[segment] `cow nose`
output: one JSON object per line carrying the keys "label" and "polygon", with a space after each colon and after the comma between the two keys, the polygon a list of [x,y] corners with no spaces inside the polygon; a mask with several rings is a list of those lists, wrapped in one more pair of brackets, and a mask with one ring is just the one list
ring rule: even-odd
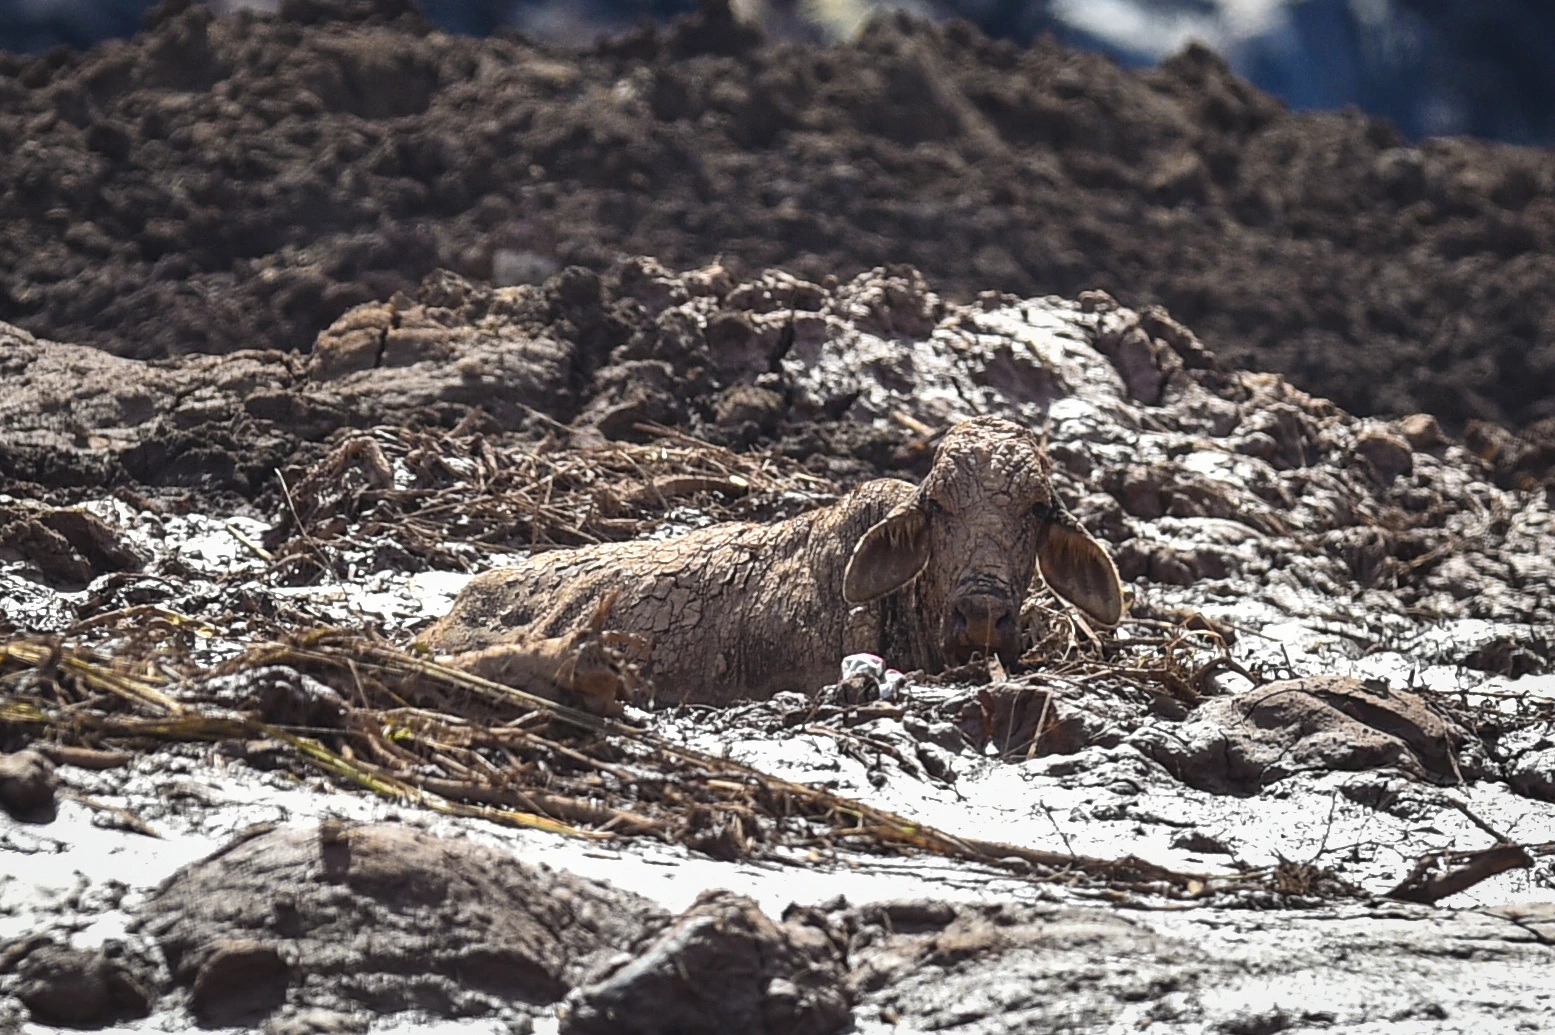
{"label": "cow nose", "polygon": [[1013,602],[1001,594],[979,593],[961,597],[952,604],[946,647],[948,655],[957,663],[964,663],[976,652],[986,656],[996,654],[1007,664],[1013,663],[1019,655],[1019,635]]}

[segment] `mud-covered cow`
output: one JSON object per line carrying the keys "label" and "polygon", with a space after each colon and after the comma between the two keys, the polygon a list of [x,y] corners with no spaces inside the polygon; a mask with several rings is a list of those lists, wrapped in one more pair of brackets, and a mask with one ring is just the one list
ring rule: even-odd
{"label": "mud-covered cow", "polygon": [[1049,483],[1050,464],[1034,434],[1006,420],[977,417],[947,431],[921,486],[890,478],[865,482],[834,504],[776,524],[728,523],[699,530],[674,540],[606,544],[538,555],[517,566],[495,570],[475,578],[421,641],[436,652],[458,653],[486,649],[524,626],[535,636],[557,636],[587,619],[609,593],[616,590],[608,627],[635,636],[650,647],[643,673],[656,687],[658,700],[721,703],[791,690],[810,692],[836,679],[841,657],[860,650],[881,654],[896,668],[937,671],[982,652],[1011,663],[1020,652],[1019,612],[1038,563],[1049,586],[1099,623],[1114,624],[1123,614],[1122,589],[1110,557],[1060,504]]}

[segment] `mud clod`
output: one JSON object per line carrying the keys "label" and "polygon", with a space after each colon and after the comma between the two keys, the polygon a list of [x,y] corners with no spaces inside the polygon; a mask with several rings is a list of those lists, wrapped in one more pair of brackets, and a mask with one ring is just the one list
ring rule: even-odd
{"label": "mud clod", "polygon": [[1387,431],[1372,429],[1357,436],[1356,451],[1367,460],[1382,480],[1389,482],[1402,475],[1407,475],[1412,470],[1413,460],[1410,442],[1404,437]]}
{"label": "mud clod", "polygon": [[1337,677],[1311,677],[1272,683],[1246,692],[1204,702],[1175,731],[1152,725],[1137,732],[1133,742],[1189,785],[1216,792],[1247,794],[1303,771],[1395,768],[1412,776],[1449,784],[1461,781],[1454,755],[1462,734],[1414,694]]}
{"label": "mud clod", "polygon": [[156,998],[143,978],[132,973],[118,961],[111,959],[100,950],[80,950],[49,944],[34,949],[20,962],[15,993],[28,1008],[36,1022],[79,1028],[97,1028],[123,1020],[147,1017]]}
{"label": "mud clod", "polygon": [[[314,832],[283,828],[243,841],[176,874],[147,905],[145,923],[166,954],[176,980],[193,986],[195,997],[213,1018],[253,1017],[297,996],[311,1005],[342,1009],[361,1007],[382,1012],[419,1008],[446,1016],[487,1013],[505,1003],[547,1004],[561,998],[593,960],[620,950],[664,915],[638,897],[568,875],[537,869],[473,842],[442,839],[404,827],[330,823]],[[397,978],[407,972],[422,975],[411,983]]]}
{"label": "mud clod", "polygon": [[16,818],[35,820],[52,818],[55,807],[55,798],[58,782],[53,763],[42,754],[30,749],[7,755],[0,755],[0,807]]}
{"label": "mud clod", "polygon": [[566,1035],[603,1035],[618,1032],[640,1035],[671,1031],[688,1035],[711,1035],[742,1030],[761,1035],[828,1035],[849,1025],[851,1007],[842,989],[843,961],[825,932],[801,923],[775,923],[748,899],[725,892],[706,893],[655,940],[641,949],[631,960],[591,977],[570,995],[560,1030]]}
{"label": "mud clod", "polygon": [[119,534],[99,517],[82,509],[44,507],[0,498],[0,557],[13,556],[33,566],[47,582],[67,588],[80,588],[102,573],[139,571],[145,559],[122,543]]}
{"label": "mud clod", "polygon": [[190,1008],[203,1025],[215,1027],[249,1025],[266,1017],[285,1001],[291,968],[280,946],[252,940],[234,940],[215,943],[208,947],[209,954],[195,976],[191,990]]}

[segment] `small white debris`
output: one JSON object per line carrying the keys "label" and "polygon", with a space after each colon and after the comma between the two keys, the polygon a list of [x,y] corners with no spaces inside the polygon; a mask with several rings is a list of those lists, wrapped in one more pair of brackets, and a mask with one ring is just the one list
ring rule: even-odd
{"label": "small white debris", "polygon": [[841,666],[841,680],[846,680],[855,675],[865,675],[874,681],[878,689],[880,700],[890,700],[906,683],[906,676],[897,669],[888,669],[883,658],[871,653],[857,653],[844,657]]}

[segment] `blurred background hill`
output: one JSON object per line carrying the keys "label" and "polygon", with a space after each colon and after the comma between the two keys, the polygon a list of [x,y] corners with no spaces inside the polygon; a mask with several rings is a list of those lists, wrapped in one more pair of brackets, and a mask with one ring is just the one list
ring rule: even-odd
{"label": "blurred background hill", "polygon": [[[944,296],[965,302],[990,289],[1025,297],[1103,289],[1128,306],[1165,305],[1230,366],[1274,371],[1358,414],[1432,413],[1455,432],[1478,420],[1555,432],[1555,150],[1460,135],[1408,137],[1402,132],[1466,130],[1523,142],[1548,138],[1545,9],[1507,3],[1424,6],[1424,0],[1306,0],[1043,1],[966,10],[1001,39],[939,9],[881,11],[864,0],[720,0],[665,21],[671,0],[526,0],[526,6],[417,0],[277,0],[273,14],[168,0],[156,9],[12,0],[8,23],[31,52],[0,55],[0,318],[39,335],[144,359],[265,347],[302,352],[352,306],[410,291],[440,268],[495,285],[541,284],[575,266],[606,276],[625,257],[644,254],[680,270],[718,261],[738,277],[774,266],[813,281],[909,262]],[[1368,90],[1404,113],[1389,121],[1354,108],[1292,112],[1229,63],[1284,82],[1294,103],[1334,103]],[[82,50],[52,43],[48,32],[128,33]]]}
{"label": "blurred background hill", "polygon": [[[1047,32],[1069,45],[1108,53],[1126,66],[1152,65],[1196,39],[1222,54],[1237,72],[1298,111],[1352,106],[1392,121],[1407,137],[1466,134],[1519,144],[1555,143],[1555,4],[1548,0],[981,0],[890,0],[890,5],[940,19],[965,18],[990,36],[1024,44]],[[419,7],[432,22],[451,32],[481,36],[508,27],[543,42],[590,44],[598,36],[691,11],[696,0],[420,0]],[[148,0],[0,0],[0,50],[35,53],[60,44],[82,49],[103,38],[129,36],[139,29]],[[877,0],[744,0],[744,13],[776,34],[841,39],[861,24]],[[239,6],[274,9],[277,0],[212,0],[217,12]]]}

